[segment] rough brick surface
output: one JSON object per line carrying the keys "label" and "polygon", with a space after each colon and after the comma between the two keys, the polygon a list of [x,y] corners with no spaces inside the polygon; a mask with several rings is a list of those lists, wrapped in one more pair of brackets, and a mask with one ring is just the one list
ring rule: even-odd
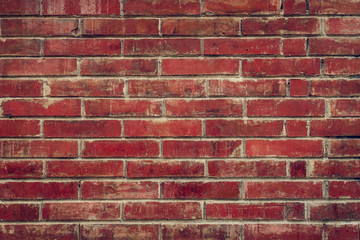
{"label": "rough brick surface", "polygon": [[360,26],[360,0],[0,0],[0,240],[278,240],[360,240]]}

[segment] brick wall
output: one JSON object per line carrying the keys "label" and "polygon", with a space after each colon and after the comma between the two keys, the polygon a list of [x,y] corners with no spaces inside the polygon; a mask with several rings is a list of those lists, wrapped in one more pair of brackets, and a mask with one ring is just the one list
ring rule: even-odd
{"label": "brick wall", "polygon": [[168,239],[309,240],[359,240],[360,204],[360,58],[360,0],[0,0],[0,158],[0,240],[54,240]]}

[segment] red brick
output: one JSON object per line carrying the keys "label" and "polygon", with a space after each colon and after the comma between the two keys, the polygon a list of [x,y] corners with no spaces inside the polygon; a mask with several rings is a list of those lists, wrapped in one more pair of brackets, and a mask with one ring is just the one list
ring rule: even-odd
{"label": "red brick", "polygon": [[206,219],[228,219],[251,220],[280,220],[284,219],[284,203],[273,203],[251,204],[227,203],[210,203],[206,205]]}
{"label": "red brick", "polygon": [[204,51],[205,55],[275,55],[281,53],[281,38],[262,38],[254,39],[232,38],[227,38],[223,39],[204,39]]}
{"label": "red brick", "polygon": [[286,212],[287,220],[305,220],[305,205],[304,203],[290,202],[288,203],[286,203]]}
{"label": "red brick", "polygon": [[78,156],[78,142],[76,141],[42,140],[2,140],[0,143],[0,157],[7,158],[72,158]]}
{"label": "red brick", "polygon": [[0,163],[0,178],[42,178],[43,176],[43,162],[41,161],[32,161],[34,160],[28,161],[24,160],[14,161],[1,160]]}
{"label": "red brick", "polygon": [[40,0],[19,0],[15,1],[7,0],[1,0],[0,3],[0,15],[40,15]]}
{"label": "red brick", "polygon": [[310,38],[309,41],[309,54],[312,55],[359,55],[360,53],[360,39],[340,38]]}
{"label": "red brick", "polygon": [[181,141],[169,140],[163,142],[163,154],[165,158],[209,158],[213,157],[218,158],[241,157],[241,140],[234,140],[212,141]]}
{"label": "red brick", "polygon": [[249,240],[281,240],[322,240],[322,224],[284,224],[280,224],[245,224],[244,229],[244,239]]}
{"label": "red brick", "polygon": [[0,193],[0,198],[4,200],[33,199],[78,199],[78,182],[7,182],[5,183],[0,183],[0,186],[2,190]]}
{"label": "red brick", "polygon": [[322,182],[296,182],[292,181],[280,182],[273,182],[248,182],[244,183],[245,199],[292,199],[296,198],[303,199],[309,199],[322,198],[323,195],[322,190]]}
{"label": "red brick", "polygon": [[360,59],[356,58],[326,58],[324,61],[324,73],[328,75],[356,75],[360,74]]}
{"label": "red brick", "polygon": [[214,137],[222,137],[226,136],[230,137],[243,136],[281,136],[283,131],[283,121],[278,120],[274,121],[270,120],[206,120],[206,135]]}
{"label": "red brick", "polygon": [[260,79],[261,80],[244,80],[240,81],[228,80],[209,80],[209,96],[224,96],[228,97],[247,96],[285,96],[286,92],[286,80],[278,80],[268,79],[264,80]]}
{"label": "red brick", "polygon": [[325,19],[325,30],[327,34],[332,35],[342,35],[344,34],[349,35],[353,35],[360,34],[360,18],[358,17],[342,17],[340,18],[329,18]]}
{"label": "red brick", "polygon": [[21,224],[11,225],[7,224],[0,228],[0,239],[13,240],[23,239],[25,235],[29,239],[36,240],[51,239],[74,240],[78,239],[78,224]]}
{"label": "red brick", "polygon": [[162,197],[172,199],[239,199],[240,192],[239,187],[240,189],[240,182],[185,182],[181,183],[177,182],[162,182]]}
{"label": "red brick", "polygon": [[43,0],[43,14],[46,15],[105,15],[120,15],[120,2],[117,0],[94,0],[96,1],[88,0],[85,1],[81,0]]}
{"label": "red brick", "polygon": [[42,215],[43,219],[48,220],[115,220],[120,219],[120,209],[121,203],[111,202],[112,203],[106,202],[60,202],[62,203],[54,202],[49,203],[43,203]]}
{"label": "red brick", "polygon": [[78,28],[77,19],[69,19],[59,18],[55,19],[47,18],[22,18],[24,19],[16,18],[11,18],[9,19],[2,19],[1,24],[1,32],[3,36],[70,36],[77,35]]}
{"label": "red brick", "polygon": [[226,178],[231,177],[229,178],[238,177],[286,177],[286,162],[284,161],[263,160],[259,161],[241,160],[216,160],[214,161],[208,161],[208,172],[210,177],[222,177]]}
{"label": "red brick", "polygon": [[320,59],[311,58],[303,59],[294,59],[288,58],[286,59],[248,59],[242,61],[243,73],[244,76],[301,76],[305,76],[320,75]]}
{"label": "red brick", "polygon": [[193,220],[202,218],[202,210],[199,202],[185,202],[129,202],[125,204],[124,211],[124,219],[131,220],[146,220],[157,219],[174,220],[178,219],[181,220],[186,219]]}
{"label": "red brick", "polygon": [[330,100],[330,112],[331,116],[338,117],[359,117],[360,115],[360,100],[358,99],[339,99],[337,100]]}
{"label": "red brick", "polygon": [[113,36],[134,36],[147,35],[145,36],[154,35],[159,35],[159,28],[158,30],[159,20],[157,19],[83,19],[83,30],[82,34],[84,35]]}
{"label": "red brick", "polygon": [[48,116],[48,117],[55,116],[62,116],[66,117],[79,116],[81,115],[81,103],[80,99],[12,99],[3,101],[3,115],[6,116],[32,116],[30,117],[39,116],[43,117]]}
{"label": "red brick", "polygon": [[40,54],[40,40],[38,39],[2,39],[0,42],[0,54],[3,56],[39,56]]}
{"label": "red brick", "polygon": [[110,76],[143,75],[149,76],[153,75],[157,75],[157,68],[158,63],[157,60],[151,59],[84,59],[81,63],[81,75],[97,76],[102,75]]}
{"label": "red brick", "polygon": [[154,199],[158,198],[158,183],[154,182],[133,182],[103,181],[87,181],[82,183],[81,189],[81,193],[82,199]]}
{"label": "red brick", "polygon": [[330,240],[336,240],[341,238],[343,240],[359,240],[359,226],[354,224],[327,224],[325,226],[325,239]]}
{"label": "red brick", "polygon": [[309,13],[312,14],[324,15],[329,14],[358,14],[359,12],[360,6],[360,2],[356,0],[350,0],[346,1],[338,0],[327,1],[319,0],[311,0],[313,1],[309,1]]}
{"label": "red brick", "polygon": [[243,107],[241,99],[235,100],[231,99],[227,99],[195,100],[185,100],[173,99],[171,100],[166,100],[165,104],[166,106],[166,116],[179,117],[215,117],[238,116],[242,116],[242,109]]}
{"label": "red brick", "polygon": [[239,70],[239,61],[236,59],[216,59],[207,58],[203,59],[162,59],[162,75],[222,75],[231,75],[238,74]]}
{"label": "red brick", "polygon": [[80,229],[81,240],[86,240],[119,239],[130,239],[139,240],[158,239],[159,233],[159,229],[158,225],[142,224],[136,224],[138,225],[132,224],[81,224]]}
{"label": "red brick", "polygon": [[247,116],[275,116],[296,117],[294,116],[305,117],[324,116],[325,112],[325,101],[316,99],[317,100],[299,99],[283,99],[279,100],[271,99],[258,99],[252,100],[247,101]]}
{"label": "red brick", "polygon": [[121,52],[121,39],[46,39],[44,43],[44,55],[47,56],[105,56],[107,55],[120,56]]}
{"label": "red brick", "polygon": [[170,80],[132,80],[128,81],[128,92],[129,96],[134,97],[165,97],[163,98],[170,97],[205,97],[205,84],[204,80],[174,80],[168,79]]}
{"label": "red brick", "polygon": [[144,161],[127,161],[127,177],[132,178],[154,178],[159,177],[157,178],[166,177],[203,177],[205,172],[204,168],[204,164],[202,162],[186,161],[170,161],[166,160],[162,161],[163,160],[149,161],[150,160]]}
{"label": "red brick", "polygon": [[159,147],[159,143],[156,141],[147,140],[147,141],[143,140],[125,141],[108,141],[105,140],[101,141],[85,141],[82,156],[86,158],[92,157],[95,158],[107,157],[105,158],[114,157],[158,157],[160,148]]}
{"label": "red brick", "polygon": [[126,137],[180,137],[201,136],[202,129],[202,125],[201,120],[168,120],[124,120],[124,133]]}
{"label": "red brick", "polygon": [[57,76],[76,75],[77,69],[77,64],[76,59],[55,58],[49,59],[43,59],[45,58],[37,59],[24,59],[19,58],[15,59],[0,59],[0,76]]}
{"label": "red brick", "polygon": [[331,157],[360,157],[360,141],[358,140],[331,140],[330,142],[329,140],[328,156]]}
{"label": "red brick", "polygon": [[173,56],[196,55],[201,55],[200,43],[200,39],[125,39],[124,44],[124,56],[130,55],[137,56],[141,55],[154,56]]}
{"label": "red brick", "polygon": [[328,79],[330,80],[310,80],[309,85],[310,83],[310,93],[309,91],[310,96],[360,96],[360,80],[332,80]]}
{"label": "red brick", "polygon": [[298,137],[307,136],[307,121],[299,120],[287,120],[286,123],[286,132],[288,137]]}
{"label": "red brick", "polygon": [[242,31],[244,35],[316,35],[320,33],[320,24],[318,18],[286,18],[273,17],[269,18],[246,18],[242,20]]}
{"label": "red brick", "polygon": [[119,97],[124,96],[123,90],[124,86],[124,81],[119,79],[47,79],[47,95],[52,96],[58,97],[77,96],[81,96],[85,97],[87,96],[94,97],[92,96],[107,97],[105,96],[114,97]]}
{"label": "red brick", "polygon": [[91,138],[96,137],[100,138],[105,137],[121,137],[121,130],[122,126],[121,121],[115,120],[74,120],[70,121],[54,120],[45,120],[43,125],[44,131],[44,137],[50,137],[65,138],[74,137],[79,138],[77,137]]}
{"label": "red brick", "polygon": [[85,115],[93,117],[95,116],[114,117],[123,117],[130,116],[128,117],[151,116],[160,116],[161,114],[160,106],[161,102],[158,100],[133,100],[111,99],[95,99],[93,100],[85,100]]}
{"label": "red brick", "polygon": [[359,178],[360,176],[360,161],[354,160],[339,160],[341,161],[333,160],[317,160],[315,161],[310,161],[309,168],[309,175],[310,177],[321,178]]}
{"label": "red brick", "polygon": [[290,176],[293,178],[305,178],[307,174],[306,173],[306,161],[296,161],[294,162],[290,162]]}
{"label": "red brick", "polygon": [[308,81],[304,79],[291,79],[290,82],[290,95],[294,97],[303,96],[308,96]]}
{"label": "red brick", "polygon": [[306,0],[284,0],[283,4],[284,12],[285,15],[299,15],[306,14],[306,10],[307,6]]}
{"label": "red brick", "polygon": [[356,181],[333,181],[329,182],[329,190],[328,188],[330,198],[350,199],[357,198],[355,199],[360,198],[360,183]]}
{"label": "red brick", "polygon": [[208,14],[225,15],[265,15],[276,14],[280,13],[280,2],[275,0],[248,0],[244,1],[240,0],[228,1],[225,2],[220,0],[204,0],[204,13]]}
{"label": "red brick", "polygon": [[[3,221],[35,221],[39,220],[39,214],[40,204],[20,204],[16,203],[12,204],[11,203],[9,204],[0,204],[0,220]],[[0,235],[1,237],[1,232]]]}
{"label": "red brick", "polygon": [[154,1],[140,0],[135,1],[127,0],[124,3],[124,15],[137,15],[141,16],[148,15],[154,16],[155,15],[191,15],[200,14],[200,2],[197,0],[190,0],[186,1],[176,0],[158,0]]}
{"label": "red brick", "polygon": [[13,80],[7,79],[0,79],[0,97],[39,97],[43,95],[43,81],[41,80],[21,80],[11,79]]}
{"label": "red brick", "polygon": [[46,176],[49,177],[123,177],[124,173],[123,168],[123,161],[112,160],[108,161],[101,161],[97,160],[93,161],[81,161],[78,160],[74,161],[46,161]]}
{"label": "red brick", "polygon": [[200,19],[185,19],[164,19],[162,22],[162,32],[164,35],[183,36],[235,36],[239,34],[239,20],[234,18],[222,18]]}
{"label": "red brick", "polygon": [[163,240],[175,240],[196,239],[220,239],[235,240],[240,239],[241,233],[241,225],[210,224],[197,224],[191,225],[177,224],[175,225],[162,225],[162,232]]}
{"label": "red brick", "polygon": [[305,56],[307,51],[306,50],[306,39],[304,38],[296,39],[292,38],[288,38],[290,39],[283,39],[283,52],[285,56]]}
{"label": "red brick", "polygon": [[40,136],[40,121],[38,120],[0,120],[0,137],[25,137]]}
{"label": "red brick", "polygon": [[321,157],[324,155],[322,141],[320,140],[246,140],[246,156],[251,157],[268,157],[272,156],[281,157]]}
{"label": "red brick", "polygon": [[312,120],[310,123],[310,136],[360,136],[360,119],[329,119],[325,120]]}
{"label": "red brick", "polygon": [[310,204],[310,220],[332,221],[349,220],[359,220],[360,218],[360,203],[358,202],[354,202],[350,203],[316,203]]}

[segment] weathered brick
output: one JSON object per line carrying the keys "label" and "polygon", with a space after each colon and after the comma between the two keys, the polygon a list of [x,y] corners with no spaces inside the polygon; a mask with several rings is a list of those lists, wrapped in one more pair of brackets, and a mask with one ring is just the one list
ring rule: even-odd
{"label": "weathered brick", "polygon": [[128,220],[149,220],[154,219],[177,220],[175,219],[183,220],[187,219],[189,220],[193,220],[202,218],[202,213],[201,206],[199,202],[129,202],[125,204],[124,211],[124,218]]}
{"label": "weathered brick", "polygon": [[180,18],[182,19],[164,19],[162,22],[162,32],[164,35],[179,36],[235,36],[239,34],[239,20],[234,18],[223,18],[201,19],[186,19]]}
{"label": "weathered brick", "polygon": [[147,178],[176,177],[204,177],[205,168],[204,163],[200,162],[188,161],[177,161],[159,160],[153,161],[145,160],[147,161],[140,160],[142,161],[127,161],[127,177],[132,178]]}
{"label": "weathered brick", "polygon": [[188,79],[180,80],[175,80],[169,79],[167,80],[132,80],[128,81],[128,92],[129,96],[134,97],[205,97],[205,80],[186,80]]}
{"label": "weathered brick", "polygon": [[213,137],[222,137],[226,136],[230,137],[243,136],[281,136],[283,131],[283,121],[277,120],[216,120],[206,120],[206,135]]}
{"label": "weathered brick", "polygon": [[345,199],[356,199],[360,198],[360,183],[356,181],[330,181],[329,184],[329,190],[328,188],[330,198]]}
{"label": "weathered brick", "polygon": [[282,182],[266,181],[268,182],[245,182],[244,185],[245,198],[248,199],[295,199],[309,199],[322,198],[323,195],[322,190],[322,182],[313,182],[309,181],[297,182],[286,181]]}
{"label": "weathered brick", "polygon": [[259,38],[255,39],[251,38],[252,39],[234,38],[227,38],[223,39],[204,39],[204,54],[207,55],[276,55],[281,53],[281,38]]}
{"label": "weathered brick", "polygon": [[360,100],[358,99],[339,99],[335,100],[330,100],[330,112],[331,116],[336,117],[360,117]]}
{"label": "weathered brick", "polygon": [[66,15],[64,16],[71,15],[120,15],[120,2],[117,0],[84,0],[86,1],[78,0],[43,0],[43,14],[46,15]]}
{"label": "weathered brick", "polygon": [[226,1],[226,2],[219,0],[204,0],[204,13],[208,14],[223,15],[265,15],[276,14],[280,13],[280,2],[276,0],[254,0],[256,1],[251,0],[241,1],[242,0]]}
{"label": "weathered brick", "polygon": [[306,14],[307,3],[306,0],[284,0],[283,4],[284,12],[285,15],[299,15]]}
{"label": "weathered brick", "polygon": [[7,182],[5,183],[0,183],[0,186],[2,190],[0,193],[0,198],[6,200],[32,199],[78,199],[78,182]]}
{"label": "weathered brick", "polygon": [[290,202],[286,203],[286,215],[288,220],[305,220],[305,204],[303,203],[293,202]]}
{"label": "weathered brick", "polygon": [[360,39],[342,38],[310,38],[309,41],[309,54],[312,55],[360,55]]}
{"label": "weathered brick", "polygon": [[199,100],[183,100],[176,99],[172,100],[165,100],[166,112],[166,116],[177,117],[217,117],[238,116],[242,116],[243,108],[242,100],[224,99]]}
{"label": "weathered brick", "polygon": [[104,141],[85,141],[82,156],[86,158],[95,158],[124,157],[158,157],[160,149],[158,141],[146,140],[122,141],[102,140]]}
{"label": "weathered brick", "polygon": [[98,137],[121,137],[122,127],[121,121],[115,120],[74,120],[70,121],[54,120],[45,120],[43,126],[44,136],[47,137],[68,138],[71,137],[91,138]]}
{"label": "weathered brick", "polygon": [[360,6],[360,2],[356,0],[349,0],[345,2],[341,0],[324,1],[322,0],[313,0],[309,1],[309,13],[312,14],[322,15],[329,14],[358,14],[359,12]]}
{"label": "weathered brick", "polygon": [[309,85],[310,85],[309,89],[310,89],[309,95],[312,96],[331,96],[335,97],[348,96],[360,96],[360,80],[332,80],[328,79],[330,80],[310,80]]}
{"label": "weathered brick", "polygon": [[[35,221],[39,220],[39,213],[40,205],[38,204],[33,204],[11,203],[9,204],[0,204],[0,221]],[[1,232],[0,235],[1,237]]]}
{"label": "weathered brick", "polygon": [[309,161],[309,175],[310,177],[321,178],[356,178],[360,177],[360,162],[356,160],[312,160],[314,161]]}
{"label": "weathered brick", "polygon": [[335,203],[327,202],[325,203],[314,203],[310,204],[310,220],[333,221],[348,220],[352,220],[352,221],[360,219],[360,205],[358,202],[342,203]]}
{"label": "weathered brick", "polygon": [[286,56],[305,56],[307,51],[306,48],[306,39],[304,38],[290,38],[288,39],[283,39],[283,54]]}
{"label": "weathered brick", "polygon": [[42,216],[44,220],[116,220],[120,218],[120,209],[121,203],[111,202],[60,202],[43,203]]}
{"label": "weathered brick", "polygon": [[34,116],[43,117],[47,116],[50,117],[60,116],[69,117],[81,116],[81,99],[12,99],[3,101],[3,115],[8,116],[12,116],[16,117],[23,116],[36,117]]}
{"label": "weathered brick", "polygon": [[193,239],[220,239],[237,240],[241,235],[241,225],[215,224],[198,224],[194,225],[186,224],[188,225],[182,224],[177,224],[175,225],[162,225],[162,235],[164,240],[182,240],[190,238]]}
{"label": "weathered brick", "polygon": [[81,190],[81,195],[82,199],[154,199],[158,198],[158,183],[154,182],[129,182],[107,181],[86,181],[82,183]]}
{"label": "weathered brick", "polygon": [[0,120],[0,137],[33,137],[40,136],[40,121],[38,120]]}
{"label": "weathered brick", "polygon": [[242,20],[242,31],[244,35],[316,35],[320,34],[320,24],[318,18],[283,18],[274,17],[270,18],[246,18]]}
{"label": "weathered brick", "polygon": [[267,80],[263,80],[244,80],[240,81],[230,80],[209,80],[209,96],[222,96],[233,97],[250,96],[248,97],[257,96],[285,96],[286,92],[286,80],[273,80],[271,79]]}
{"label": "weathered brick", "polygon": [[46,161],[46,176],[49,177],[123,177],[124,173],[123,167],[123,161],[114,160],[104,161],[98,161],[100,160],[92,161],[78,161],[80,160],[72,161],[52,161]]}
{"label": "weathered brick", "polygon": [[29,160],[31,161],[23,160],[16,161],[10,160],[1,160],[0,163],[0,178],[16,178],[14,179],[21,178],[42,178],[43,176],[43,162],[38,160]]}
{"label": "weathered brick", "polygon": [[152,117],[161,115],[161,102],[158,100],[137,100],[133,99],[129,100],[115,99],[96,99],[92,100],[85,100],[85,115],[92,117],[148,117],[152,116]]}
{"label": "weathered brick", "polygon": [[308,85],[309,85],[307,80],[301,79],[291,79],[290,82],[290,95],[294,97],[307,96],[308,96]]}
{"label": "weathered brick", "polygon": [[170,120],[164,119],[166,120],[124,120],[124,135],[127,137],[182,137],[201,136],[202,128],[201,120]]}
{"label": "weathered brick", "polygon": [[320,75],[320,59],[311,58],[303,59],[298,59],[288,58],[286,59],[247,59],[242,61],[242,68],[244,76],[291,76],[305,76]]}
{"label": "weathered brick", "polygon": [[331,140],[330,142],[329,140],[328,156],[331,157],[359,157],[360,155],[360,141],[358,140]]}
{"label": "weathered brick", "polygon": [[251,220],[280,220],[284,219],[284,203],[274,203],[252,204],[228,203],[210,203],[206,205],[206,219],[228,219]]}
{"label": "weathered brick", "polygon": [[325,58],[324,63],[324,73],[327,75],[356,75],[360,74],[360,59],[356,58]]}
{"label": "weathered brick", "polygon": [[5,0],[1,0],[0,3],[0,15],[40,15],[40,0],[23,0],[13,1]]}
{"label": "weathered brick", "polygon": [[246,156],[253,157],[273,157],[271,156],[278,157],[322,157],[324,154],[322,140],[246,140]]}
{"label": "weathered brick", "polygon": [[0,143],[0,157],[7,158],[73,158],[78,156],[78,141],[42,140],[2,140]]}
{"label": "weathered brick", "polygon": [[325,19],[325,30],[327,34],[332,35],[342,35],[344,34],[349,35],[353,35],[360,34],[360,18],[358,17],[342,17],[340,18],[329,18]]}
{"label": "weathered brick", "polygon": [[171,75],[234,75],[239,73],[239,61],[236,59],[218,59],[207,58],[203,59],[162,59],[162,72],[161,74],[166,76]]}
{"label": "weathered brick", "polygon": [[168,199],[239,199],[240,190],[239,192],[240,182],[185,182],[181,183],[175,182],[164,182],[161,184],[162,190],[162,197]]}
{"label": "weathered brick", "polygon": [[284,161],[263,160],[259,161],[241,160],[216,160],[214,161],[208,161],[208,173],[210,177],[225,177],[223,178],[232,177],[286,177],[286,162]]}
{"label": "weathered brick", "polygon": [[36,39],[2,39],[0,42],[0,54],[3,56],[40,56],[40,40]]}
{"label": "weathered brick", "polygon": [[305,178],[306,176],[306,168],[307,164],[306,161],[296,161],[294,162],[290,162],[290,176],[293,178]]}
{"label": "weathered brick", "polygon": [[307,121],[299,120],[287,120],[286,123],[286,133],[288,137],[303,137],[307,136],[308,129],[307,128]]}
{"label": "weathered brick", "polygon": [[0,228],[0,238],[8,240],[14,240],[23,239],[25,235],[28,239],[37,240],[49,239],[53,239],[76,240],[78,239],[78,224],[17,224],[11,225],[7,224]]}
{"label": "weathered brick", "polygon": [[43,95],[43,81],[41,80],[18,80],[12,79],[14,80],[6,79],[0,79],[0,97],[39,97]]}
{"label": "weathered brick", "polygon": [[163,144],[163,153],[164,157],[169,158],[208,158],[213,157],[218,158],[241,157],[241,140],[233,140],[211,141],[185,141],[181,140],[177,141],[173,140],[166,140]]}
{"label": "weathered brick", "polygon": [[356,224],[326,224],[325,227],[325,238],[329,240],[336,240],[340,238],[344,240],[359,240],[359,226]]}
{"label": "weathered brick", "polygon": [[292,99],[283,99],[279,100],[271,99],[258,99],[254,100],[247,100],[247,116],[278,116],[293,117],[297,116],[300,117],[305,117],[324,116],[325,112],[325,100]]}
{"label": "weathered brick", "polygon": [[325,137],[334,136],[360,136],[360,119],[327,119],[325,120],[312,120],[310,123],[310,136],[327,136]]}

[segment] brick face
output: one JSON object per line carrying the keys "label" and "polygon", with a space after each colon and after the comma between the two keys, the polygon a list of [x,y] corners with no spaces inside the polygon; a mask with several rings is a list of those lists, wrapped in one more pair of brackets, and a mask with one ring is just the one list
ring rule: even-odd
{"label": "brick face", "polygon": [[359,240],[360,202],[360,63],[360,0],[15,0],[0,0],[0,240],[42,240],[46,239],[71,240],[189,240]]}

